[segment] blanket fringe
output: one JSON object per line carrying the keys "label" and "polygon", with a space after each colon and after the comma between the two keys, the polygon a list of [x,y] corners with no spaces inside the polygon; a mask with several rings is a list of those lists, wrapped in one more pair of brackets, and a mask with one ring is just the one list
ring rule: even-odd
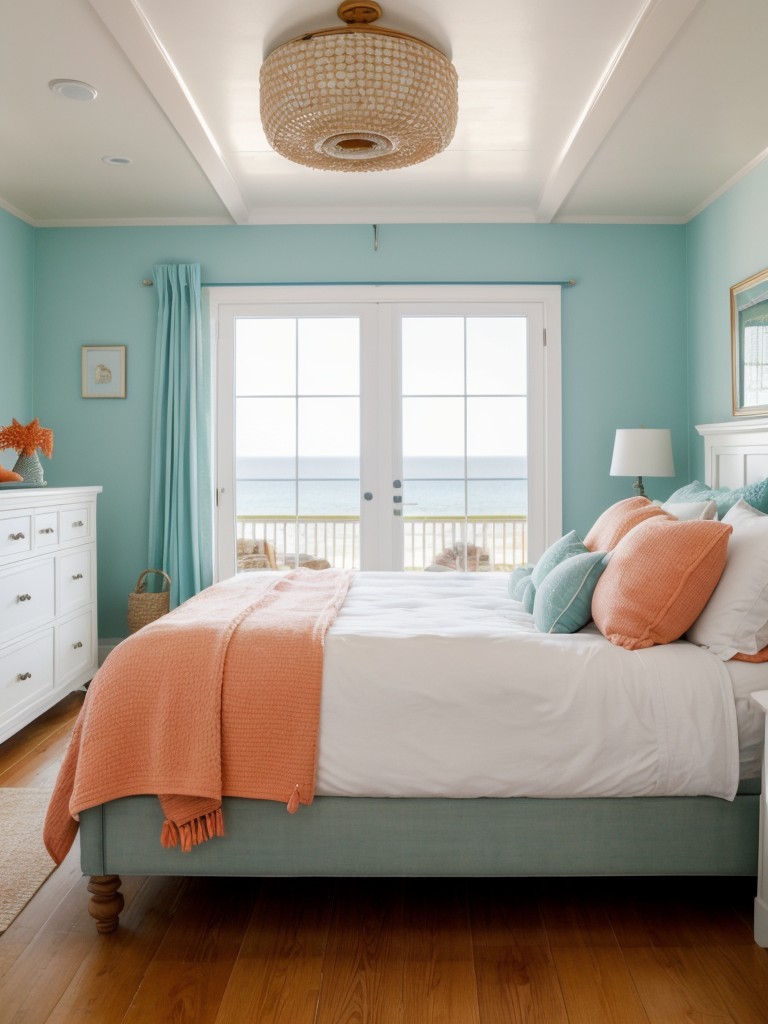
{"label": "blanket fringe", "polygon": [[287,811],[291,814],[295,814],[298,809],[300,804],[299,785],[297,784],[292,793],[287,804]]}
{"label": "blanket fringe", "polygon": [[174,823],[167,819],[163,823],[161,834],[161,846],[165,848],[171,848],[177,846],[179,842],[179,831]]}
{"label": "blanket fringe", "polygon": [[193,846],[198,845],[214,837],[224,835],[223,818],[221,808],[178,825],[168,819],[164,821],[161,833],[161,846],[165,848],[177,847],[180,843],[182,852],[190,852]]}

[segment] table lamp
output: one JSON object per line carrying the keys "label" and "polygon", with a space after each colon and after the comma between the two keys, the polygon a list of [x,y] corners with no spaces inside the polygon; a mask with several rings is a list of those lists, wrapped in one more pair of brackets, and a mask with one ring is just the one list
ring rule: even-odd
{"label": "table lamp", "polygon": [[645,495],[643,476],[662,477],[675,475],[670,429],[651,429],[642,427],[629,429],[617,429],[610,472],[611,476],[633,476],[637,478],[633,486],[640,497]]}

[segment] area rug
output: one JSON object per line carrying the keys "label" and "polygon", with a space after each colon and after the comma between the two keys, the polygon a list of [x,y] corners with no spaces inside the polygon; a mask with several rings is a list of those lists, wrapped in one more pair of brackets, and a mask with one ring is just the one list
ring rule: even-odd
{"label": "area rug", "polygon": [[42,837],[43,823],[50,795],[50,790],[23,788],[0,788],[0,934],[6,930],[54,869],[55,865],[45,848]]}

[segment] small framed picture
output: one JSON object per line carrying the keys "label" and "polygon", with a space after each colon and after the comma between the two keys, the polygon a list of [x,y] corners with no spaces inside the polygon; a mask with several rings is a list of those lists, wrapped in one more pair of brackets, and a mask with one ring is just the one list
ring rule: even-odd
{"label": "small framed picture", "polygon": [[116,346],[82,346],[82,398],[126,398],[126,345]]}

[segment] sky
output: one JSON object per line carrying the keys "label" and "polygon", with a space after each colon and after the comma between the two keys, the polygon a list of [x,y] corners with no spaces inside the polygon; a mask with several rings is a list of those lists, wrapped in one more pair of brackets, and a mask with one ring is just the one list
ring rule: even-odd
{"label": "sky", "polygon": [[[354,316],[252,317],[237,319],[236,330],[237,456],[293,456],[298,452],[304,456],[359,456],[361,439],[359,426],[361,350],[368,353],[374,345],[390,343],[403,354],[401,408],[404,455],[417,456],[525,456],[527,448],[526,357],[526,320],[522,316],[405,316],[397,339],[360,338],[360,320]],[[370,401],[389,400],[375,393]]]}

